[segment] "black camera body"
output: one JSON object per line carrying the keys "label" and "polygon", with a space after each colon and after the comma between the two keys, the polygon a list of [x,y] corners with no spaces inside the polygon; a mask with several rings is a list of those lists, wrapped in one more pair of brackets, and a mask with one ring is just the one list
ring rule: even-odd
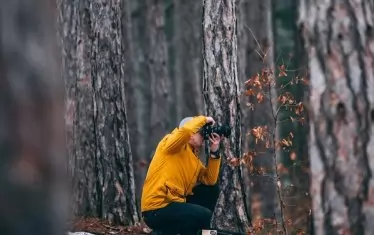
{"label": "black camera body", "polygon": [[221,136],[223,135],[224,137],[228,138],[231,134],[231,130],[230,126],[226,125],[213,125],[210,123],[208,123],[201,128],[200,133],[206,141],[212,133],[216,133]]}

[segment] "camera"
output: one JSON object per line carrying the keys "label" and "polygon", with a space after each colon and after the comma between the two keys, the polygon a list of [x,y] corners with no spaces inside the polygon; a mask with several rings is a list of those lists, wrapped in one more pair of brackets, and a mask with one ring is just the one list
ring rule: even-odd
{"label": "camera", "polygon": [[228,138],[231,134],[231,130],[230,126],[226,125],[213,125],[210,123],[208,123],[201,128],[200,133],[204,138],[205,140],[209,139],[209,137],[212,133],[216,133],[221,136],[223,135],[224,137]]}

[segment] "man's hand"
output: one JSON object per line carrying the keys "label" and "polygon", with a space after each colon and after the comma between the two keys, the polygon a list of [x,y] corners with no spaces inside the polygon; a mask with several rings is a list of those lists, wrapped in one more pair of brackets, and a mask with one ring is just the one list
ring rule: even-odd
{"label": "man's hand", "polygon": [[211,141],[210,149],[212,152],[216,152],[218,150],[221,139],[221,135],[220,137],[217,133],[212,133],[209,137],[210,143]]}
{"label": "man's hand", "polygon": [[215,124],[215,120],[211,117],[206,117],[207,123],[211,123],[213,126]]}

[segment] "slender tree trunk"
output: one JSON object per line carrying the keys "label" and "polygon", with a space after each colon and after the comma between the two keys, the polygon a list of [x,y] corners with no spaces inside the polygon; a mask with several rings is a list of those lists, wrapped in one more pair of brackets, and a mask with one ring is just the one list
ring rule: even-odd
{"label": "slender tree trunk", "polygon": [[67,202],[65,187],[67,182],[66,173],[67,165],[64,144],[64,114],[63,85],[60,79],[60,63],[54,22],[56,17],[55,12],[56,4],[52,1],[29,1],[14,0],[1,2],[0,13],[0,153],[0,234],[11,234],[24,235],[29,234],[48,235],[67,234],[64,230]]}
{"label": "slender tree trunk", "polygon": [[130,225],[140,220],[134,196],[135,191],[131,149],[129,143],[124,82],[126,74],[125,73],[126,55],[124,55],[125,47],[122,38],[122,9],[128,7],[123,5],[124,1],[112,0],[107,2],[82,0],[75,2],[60,0],[60,24],[63,28],[64,79],[66,83],[67,97],[67,128],[70,142],[68,146],[69,150],[74,186],[73,210],[75,215],[90,216],[98,216],[115,223]]}
{"label": "slender tree trunk", "polygon": [[134,154],[135,170],[136,178],[137,196],[139,201],[141,195],[142,187],[144,181],[149,160],[151,154],[149,145],[151,136],[150,136],[151,100],[150,74],[148,58],[150,54],[149,51],[149,34],[147,18],[147,6],[149,1],[141,0],[129,1],[130,3],[133,41],[132,44],[134,47],[133,53],[134,61],[134,77],[132,85],[134,89],[133,96],[128,98],[133,99],[136,104],[135,109],[132,109],[129,113],[129,119],[136,123],[136,129],[131,130],[132,133],[136,133],[136,135],[131,135],[131,139],[135,141],[130,143],[134,146],[133,150]]}
{"label": "slender tree trunk", "polygon": [[159,141],[169,130],[170,120],[169,105],[170,94],[169,96],[170,88],[170,79],[167,64],[168,59],[165,29],[165,16],[162,0],[154,0],[149,1],[147,17],[148,20],[150,45],[149,58],[150,77],[151,87],[151,106],[151,114],[149,135],[151,136],[150,141],[148,144],[152,151],[156,148]]}
{"label": "slender tree trunk", "polygon": [[311,162],[311,190],[313,206],[315,234],[374,234],[374,226],[372,222],[374,218],[374,182],[371,174],[374,169],[374,129],[373,122],[374,94],[374,51],[373,16],[374,6],[372,1],[345,1],[341,2],[321,0],[313,3],[306,1],[300,1],[300,20],[299,24],[305,40],[305,47],[309,55],[310,81],[310,131],[309,150]]}
{"label": "slender tree trunk", "polygon": [[143,169],[145,164],[140,157],[139,159],[138,150],[138,146],[140,143],[138,129],[139,121],[137,115],[138,102],[136,94],[137,88],[136,86],[138,78],[135,73],[136,71],[135,44],[133,28],[134,26],[133,20],[131,17],[131,0],[123,0],[124,7],[122,9],[122,28],[123,26],[122,34],[123,52],[126,56],[126,62],[124,66],[126,76],[124,76],[126,100],[127,118],[128,126],[129,128],[130,144],[134,165],[135,187],[136,189],[135,194],[139,204],[140,200],[142,182],[140,177],[138,177],[139,172],[142,172],[138,169]]}
{"label": "slender tree trunk", "polygon": [[233,167],[227,164],[225,159],[229,157],[240,157],[241,153],[241,116],[239,94],[239,82],[237,72],[237,38],[236,25],[235,0],[204,0],[203,27],[204,39],[203,58],[204,67],[203,72],[203,92],[206,105],[206,110],[207,114],[214,117],[219,124],[223,124],[230,125],[232,129],[231,137],[223,141],[224,147],[224,154],[222,174],[220,182],[221,191],[213,218],[213,225],[220,229],[230,230],[242,232],[248,231],[249,227],[248,214],[246,208],[240,169],[239,167]]}
{"label": "slender tree trunk", "polygon": [[[245,90],[244,83],[248,80],[249,76],[246,71],[247,66],[249,62],[247,60],[248,38],[250,35],[246,19],[247,18],[248,0],[237,0],[236,15],[237,13],[237,29],[238,51],[238,62],[237,66],[238,70],[238,76],[240,91],[241,113],[242,119],[241,123],[242,139],[242,150],[244,153],[249,151],[249,142],[248,135],[246,135],[250,130],[252,123],[253,115],[251,115],[251,110],[249,106],[248,108],[249,100],[245,94]],[[255,205],[252,200],[256,197],[252,190],[253,184],[252,171],[248,164],[242,168],[242,173],[244,188],[245,195],[247,196],[247,209],[249,212],[252,219],[254,210],[253,212],[252,206]]]}
{"label": "slender tree trunk", "polygon": [[200,5],[195,1],[174,0],[175,11],[174,16],[174,34],[175,36],[173,42],[175,46],[175,79],[177,93],[176,94],[177,117],[179,122],[181,118],[188,116],[194,116],[203,112],[203,97],[201,93],[201,88],[202,84],[201,79],[202,70],[201,59],[201,37],[202,5]]}

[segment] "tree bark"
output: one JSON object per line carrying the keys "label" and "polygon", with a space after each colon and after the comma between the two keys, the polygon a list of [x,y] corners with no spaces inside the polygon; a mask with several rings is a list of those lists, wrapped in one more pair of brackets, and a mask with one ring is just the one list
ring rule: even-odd
{"label": "tree bark", "polygon": [[165,16],[162,0],[153,0],[148,3],[148,14],[147,12],[150,44],[149,59],[150,76],[151,88],[151,107],[150,130],[149,132],[150,138],[149,146],[152,151],[156,148],[159,141],[169,130],[170,121],[169,104],[170,94],[169,96],[170,86],[170,79],[167,64],[168,59],[165,29]]}
{"label": "tree bark", "polygon": [[138,168],[144,168],[144,162],[142,162],[137,153],[137,148],[140,142],[139,138],[138,127],[139,123],[136,111],[138,107],[136,92],[137,88],[136,86],[138,79],[135,72],[136,72],[135,43],[133,31],[134,24],[131,15],[131,5],[129,0],[124,0],[124,6],[122,9],[122,25],[123,29],[122,32],[123,52],[126,56],[126,62],[124,66],[126,76],[124,76],[125,90],[126,98],[126,109],[130,111],[127,114],[127,121],[129,129],[130,142],[130,146],[134,164],[135,187],[136,191],[135,192],[136,198],[140,203],[141,188],[142,184],[141,177],[138,177]]}
{"label": "tree bark", "polygon": [[202,11],[202,6],[193,1],[174,0],[175,11],[174,16],[174,37],[173,42],[175,49],[175,74],[174,78],[176,85],[176,98],[177,120],[180,121],[183,117],[190,116],[194,116],[203,112],[203,97],[201,91],[202,84],[201,79],[202,70],[201,59],[201,41],[202,37],[201,33]]}
{"label": "tree bark", "polygon": [[223,140],[224,148],[224,155],[222,173],[220,181],[221,192],[218,201],[212,222],[213,226],[221,229],[242,232],[248,231],[250,224],[244,196],[240,168],[231,166],[226,163],[225,159],[229,157],[240,157],[241,153],[241,116],[239,94],[239,83],[237,71],[237,38],[236,25],[235,0],[204,0],[203,19],[203,92],[206,108],[207,115],[213,116],[219,124],[231,125],[232,130],[230,138]]}
{"label": "tree bark", "polygon": [[150,74],[149,65],[149,34],[147,16],[147,1],[143,0],[138,0],[136,1],[129,1],[131,12],[132,31],[133,39],[132,44],[134,47],[133,53],[134,59],[134,78],[132,79],[133,95],[131,99],[136,103],[136,107],[129,112],[129,119],[136,123],[136,129],[131,129],[131,142],[135,164],[136,183],[138,200],[140,200],[141,191],[145,176],[151,152],[150,148],[148,144],[151,138],[150,134],[151,100]]}
{"label": "tree bark", "polygon": [[66,124],[69,142],[68,147],[74,186],[73,211],[76,216],[98,216],[112,222],[127,225],[131,225],[140,220],[135,200],[134,176],[131,150],[129,140],[127,121],[125,87],[124,89],[126,56],[124,52],[125,45],[122,38],[122,9],[127,7],[124,1],[112,0],[108,2],[83,0],[74,2],[61,0],[59,21],[63,32],[62,37],[64,65],[64,77],[67,93],[66,97],[67,107]]}
{"label": "tree bark", "polygon": [[311,189],[314,218],[314,224],[315,234],[374,234],[374,226],[372,222],[374,218],[374,182],[371,174],[374,169],[373,155],[374,137],[373,119],[374,97],[374,64],[373,15],[374,7],[373,2],[369,1],[319,1],[313,3],[304,0],[300,2],[299,11],[300,11],[299,26],[302,31],[307,52],[310,71],[310,135],[309,146],[311,170]]}
{"label": "tree bark", "polygon": [[13,0],[1,2],[0,15],[0,140],[0,186],[0,228],[1,234],[12,234],[23,235],[30,234],[47,235],[67,234],[64,230],[64,224],[66,217],[66,169],[67,165],[64,144],[64,92],[60,79],[60,58],[55,30],[55,3],[51,1],[29,1]]}

